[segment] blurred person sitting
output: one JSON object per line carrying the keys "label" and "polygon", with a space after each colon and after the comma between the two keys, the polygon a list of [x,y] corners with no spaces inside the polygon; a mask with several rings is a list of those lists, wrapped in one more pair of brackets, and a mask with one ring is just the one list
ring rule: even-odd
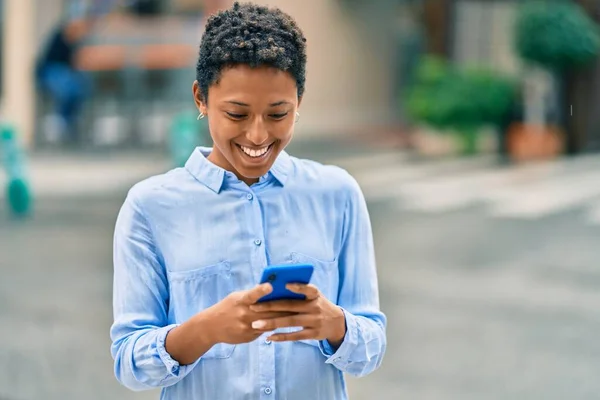
{"label": "blurred person sitting", "polygon": [[[283,151],[292,139],[305,87],[306,39],[294,20],[279,9],[239,3],[209,18],[201,42],[192,96],[201,118],[206,116],[214,147],[196,147],[184,167],[138,182],[129,192],[117,218],[114,236],[114,284],[113,299],[114,321],[110,331],[115,375],[122,384],[135,391],[162,387],[161,399],[211,400],[250,399],[325,400],[347,400],[344,373],[362,377],[376,370],[381,364],[386,348],[386,316],[381,312],[372,231],[365,199],[356,180],[344,169],[294,157]],[[270,284],[258,284],[260,274],[267,265],[309,263],[316,269],[310,284],[289,286],[288,290],[306,296],[301,300],[258,301],[273,290]]]}
{"label": "blurred person sitting", "polygon": [[77,70],[75,63],[77,50],[92,28],[92,19],[81,17],[60,23],[51,33],[48,42],[37,61],[36,70],[36,80],[39,88],[49,94],[55,105],[56,113],[53,117],[56,126],[50,129],[55,132],[49,140],[62,140],[75,141],[78,137],[76,126],[77,118],[83,102],[88,96],[90,83],[84,73]]}

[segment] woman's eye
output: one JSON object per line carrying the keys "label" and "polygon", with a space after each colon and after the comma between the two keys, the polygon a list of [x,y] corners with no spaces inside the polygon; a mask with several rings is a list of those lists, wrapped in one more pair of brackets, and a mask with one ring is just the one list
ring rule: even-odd
{"label": "woman's eye", "polygon": [[235,119],[242,119],[246,117],[246,115],[244,114],[238,114],[227,112],[226,113],[230,118]]}
{"label": "woman's eye", "polygon": [[281,119],[285,118],[288,114],[287,112],[285,113],[273,114],[269,115],[274,119]]}

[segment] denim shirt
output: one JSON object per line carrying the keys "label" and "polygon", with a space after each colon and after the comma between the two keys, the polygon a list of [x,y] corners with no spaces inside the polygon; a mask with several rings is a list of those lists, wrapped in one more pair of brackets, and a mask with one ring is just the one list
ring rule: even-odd
{"label": "denim shirt", "polygon": [[[386,316],[380,311],[377,276],[371,227],[365,200],[357,182],[343,169],[293,157],[282,151],[268,173],[250,186],[239,180],[234,174],[214,165],[206,157],[212,149],[198,147],[184,166],[140,182],[130,190],[117,218],[114,239],[114,322],[110,331],[116,378],[131,390],[162,388],[161,399],[213,400],[234,399],[347,400],[344,373],[363,377],[380,367],[386,346]],[[315,268],[311,282],[331,301],[344,311],[347,329],[343,342],[336,351],[325,341],[310,340],[276,343],[266,340],[269,332],[250,343],[238,345],[218,343],[191,365],[181,365],[165,351],[165,338],[170,330],[236,291],[249,289],[257,285],[266,265],[310,262]],[[298,328],[285,328],[277,331],[292,331]]]}

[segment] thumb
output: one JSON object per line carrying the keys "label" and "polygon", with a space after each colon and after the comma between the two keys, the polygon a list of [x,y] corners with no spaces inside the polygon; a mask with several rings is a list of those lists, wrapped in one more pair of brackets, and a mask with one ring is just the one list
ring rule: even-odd
{"label": "thumb", "polygon": [[244,302],[249,305],[254,304],[262,297],[269,294],[273,289],[271,283],[264,283],[253,288],[247,291],[244,298]]}

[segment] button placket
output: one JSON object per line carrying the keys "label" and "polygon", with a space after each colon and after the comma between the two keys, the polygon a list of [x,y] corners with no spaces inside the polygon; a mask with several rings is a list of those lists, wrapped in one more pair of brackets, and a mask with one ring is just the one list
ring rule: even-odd
{"label": "button placket", "polygon": [[[255,283],[259,281],[262,270],[268,261],[266,243],[263,213],[257,192],[246,189],[245,193],[241,197],[242,201],[245,201],[248,208],[251,212],[251,219],[250,234],[254,236],[251,240],[250,245],[253,249],[252,254],[252,267]],[[258,347],[258,351],[261,362],[259,371],[257,384],[261,394],[261,398],[275,398],[275,392],[274,388],[276,375],[275,368],[275,357],[276,347],[269,342],[266,335],[262,342],[257,341],[254,345]]]}

